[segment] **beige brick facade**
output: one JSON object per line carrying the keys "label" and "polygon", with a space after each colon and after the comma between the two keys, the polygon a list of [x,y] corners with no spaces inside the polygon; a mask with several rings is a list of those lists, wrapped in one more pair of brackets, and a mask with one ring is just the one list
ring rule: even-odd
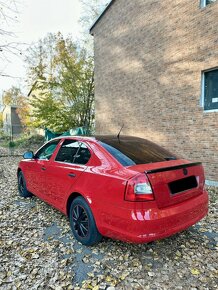
{"label": "beige brick facade", "polygon": [[206,179],[218,182],[218,112],[204,112],[201,102],[201,79],[202,71],[212,68],[218,67],[218,1],[204,8],[200,8],[200,0],[135,0],[115,0],[108,10],[92,29],[94,37],[95,65],[96,128],[96,132],[105,134],[118,133],[121,125],[125,125],[122,134],[141,136],[160,144],[174,152],[195,161],[201,161],[205,164]]}

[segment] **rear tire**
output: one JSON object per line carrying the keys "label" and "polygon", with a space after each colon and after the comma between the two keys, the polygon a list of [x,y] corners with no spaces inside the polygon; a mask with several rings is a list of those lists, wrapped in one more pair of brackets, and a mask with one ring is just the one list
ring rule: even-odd
{"label": "rear tire", "polygon": [[102,237],[98,230],[91,210],[89,206],[83,197],[79,196],[74,199],[71,205],[69,214],[70,224],[74,237],[80,242],[84,245],[89,246],[96,244],[101,241]]}
{"label": "rear tire", "polygon": [[19,194],[20,196],[25,198],[32,197],[32,193],[31,193],[27,190],[26,183],[24,176],[21,170],[18,174],[18,188]]}

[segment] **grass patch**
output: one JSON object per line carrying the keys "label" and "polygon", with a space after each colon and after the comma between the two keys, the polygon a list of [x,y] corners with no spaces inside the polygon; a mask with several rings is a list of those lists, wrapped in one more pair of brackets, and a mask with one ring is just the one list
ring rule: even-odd
{"label": "grass patch", "polygon": [[40,135],[33,135],[31,136],[25,135],[22,136],[12,141],[10,141],[10,137],[6,136],[1,136],[0,139],[0,144],[2,147],[9,148],[15,148],[13,149],[20,148],[29,148],[34,147],[32,148],[37,148],[43,144],[44,142],[44,137]]}

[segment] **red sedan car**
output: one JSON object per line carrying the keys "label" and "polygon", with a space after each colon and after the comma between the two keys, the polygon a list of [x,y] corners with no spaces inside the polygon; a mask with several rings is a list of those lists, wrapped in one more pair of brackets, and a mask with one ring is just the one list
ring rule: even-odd
{"label": "red sedan car", "polygon": [[204,217],[208,211],[208,194],[204,187],[205,180],[203,168],[200,162],[192,163],[184,159],[180,159],[158,145],[144,139],[128,136],[98,136],[94,137],[66,137],[53,139],[40,148],[36,153],[26,152],[23,159],[20,163],[17,171],[19,192],[22,197],[29,197],[33,194],[50,204],[68,216],[73,233],[76,239],[85,245],[92,245],[100,241],[103,236],[135,243],[142,243],[164,238],[190,227]]}

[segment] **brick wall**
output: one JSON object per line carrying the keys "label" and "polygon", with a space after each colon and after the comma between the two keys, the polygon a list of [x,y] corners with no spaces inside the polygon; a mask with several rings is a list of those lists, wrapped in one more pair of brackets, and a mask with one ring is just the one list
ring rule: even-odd
{"label": "brick wall", "polygon": [[96,108],[96,132],[109,134],[118,132],[123,123],[125,126],[122,133],[144,137],[160,144],[174,152],[193,160],[201,161],[205,164],[206,176],[209,180],[218,181],[218,112],[205,113],[200,103],[201,97],[201,71],[218,66],[218,1],[200,10],[200,0],[155,0],[116,0],[93,29],[95,52],[95,86]]}

